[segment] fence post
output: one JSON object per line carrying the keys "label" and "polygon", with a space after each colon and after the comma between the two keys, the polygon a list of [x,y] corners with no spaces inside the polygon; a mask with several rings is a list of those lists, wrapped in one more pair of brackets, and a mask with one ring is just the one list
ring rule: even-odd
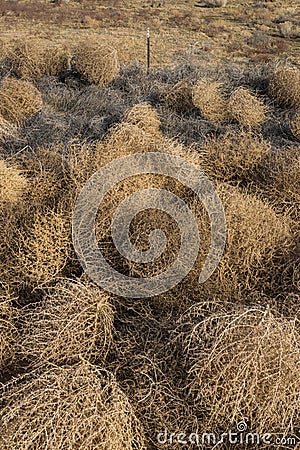
{"label": "fence post", "polygon": [[147,74],[149,74],[150,68],[150,28],[148,28],[147,31]]}

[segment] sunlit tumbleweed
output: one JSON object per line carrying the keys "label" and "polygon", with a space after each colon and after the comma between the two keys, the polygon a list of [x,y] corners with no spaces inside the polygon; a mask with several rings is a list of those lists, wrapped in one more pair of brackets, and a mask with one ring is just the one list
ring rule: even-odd
{"label": "sunlit tumbleweed", "polygon": [[165,212],[176,221],[180,230],[180,249],[176,259],[166,271],[150,278],[138,278],[130,277],[120,273],[108,264],[97,245],[95,229],[95,224],[98,208],[105,195],[118,183],[132,176],[147,174],[156,174],[173,178],[189,188],[196,194],[206,209],[211,223],[211,242],[208,256],[199,277],[199,282],[203,283],[208,279],[217,267],[224,250],[226,235],[226,227],[224,211],[220,200],[213,185],[207,177],[195,166],[181,157],[159,152],[147,152],[134,154],[115,160],[98,170],[87,182],[77,198],[73,216],[73,241],[76,252],[83,268],[93,281],[106,290],[120,296],[135,298],[142,298],[158,295],[169,290],[182,281],[192,269],[198,254],[200,242],[199,234],[196,220],[185,202],[171,192],[164,189],[143,189],[127,197],[116,209],[111,226],[111,232],[115,247],[121,255],[131,261],[142,263],[147,263],[156,260],[164,251],[166,244],[166,236],[162,230],[154,229],[149,236],[150,249],[143,251],[139,251],[133,246],[129,236],[129,228],[132,221],[137,214],[154,208]]}

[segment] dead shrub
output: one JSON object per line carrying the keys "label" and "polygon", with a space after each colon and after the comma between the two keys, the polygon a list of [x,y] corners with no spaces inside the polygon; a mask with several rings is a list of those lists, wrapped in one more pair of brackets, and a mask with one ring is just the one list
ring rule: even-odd
{"label": "dead shrub", "polygon": [[277,215],[272,207],[266,202],[246,192],[242,192],[237,188],[229,186],[224,183],[219,183],[217,188],[225,211],[227,230],[227,239],[226,243],[227,247],[224,256],[224,262],[227,260],[228,269],[232,272],[243,274],[244,270],[248,271],[251,275],[251,269],[261,264],[271,260],[277,248],[283,248],[288,247],[290,240],[290,222],[287,216]]}
{"label": "dead shrub", "polygon": [[155,151],[164,138],[160,130],[160,121],[157,113],[154,108],[147,104],[137,104],[131,109],[127,111],[123,122],[112,127],[109,134],[103,141],[98,143],[94,146],[90,145],[74,143],[69,147],[68,160],[70,175],[76,186],[80,187],[95,172],[101,167],[114,160],[139,152]]}
{"label": "dead shrub", "polygon": [[137,126],[142,130],[150,134],[157,135],[161,135],[160,128],[161,123],[157,111],[152,106],[146,103],[140,103],[135,105],[130,109],[126,113],[123,121]]}
{"label": "dead shrub", "polygon": [[[292,245],[291,225],[288,217],[277,215],[271,206],[250,194],[242,192],[237,188],[229,186],[224,183],[219,183],[216,188],[224,208],[225,213],[227,233],[225,251],[217,268],[210,278],[204,283],[199,285],[198,278],[208,253],[211,236],[210,222],[207,213],[197,198],[177,187],[177,192],[169,181],[166,179],[162,187],[171,191],[180,197],[187,203],[196,219],[201,241],[198,256],[193,269],[175,293],[175,302],[180,303],[185,296],[193,298],[196,294],[205,299],[221,298],[225,301],[232,299],[240,300],[253,289],[264,289],[265,281],[265,267],[271,272],[274,265],[278,266],[280,262],[275,259],[276,254],[284,254],[288,253]],[[163,230],[167,236],[168,242],[166,249],[160,258],[151,263],[142,265],[129,263],[130,272],[132,276],[147,277],[152,277],[167,270],[177,257],[180,246],[180,231],[175,221],[159,211],[148,213],[140,214],[133,220],[131,240],[136,247],[144,250],[149,247],[148,238],[151,231],[157,228]],[[168,294],[161,294],[161,301],[165,302]]]}
{"label": "dead shrub", "polygon": [[[143,277],[151,277],[165,271],[175,260],[180,247],[180,235],[177,223],[166,214],[156,210],[142,212],[137,215],[132,223],[130,238],[135,247],[141,250],[149,249],[149,235],[152,230],[157,228],[164,231],[168,241],[162,257],[148,264],[130,263],[116,253],[111,242],[110,225],[115,209],[128,196],[137,191],[151,187],[166,189],[182,198],[189,206],[196,218],[201,238],[201,247],[195,267],[190,279],[185,285],[185,290],[193,296],[196,288],[204,295],[240,298],[250,285],[263,285],[262,274],[266,264],[272,265],[272,259],[277,252],[288,250],[291,240],[289,219],[285,216],[277,215],[269,204],[250,194],[222,183],[217,183],[217,190],[224,206],[228,233],[225,253],[220,265],[210,280],[200,287],[196,279],[205,260],[209,249],[211,232],[207,215],[198,199],[178,182],[166,177],[146,175],[131,177],[115,186],[99,207],[96,229],[98,242],[108,260],[112,259],[117,269],[124,270],[127,275]],[[196,149],[188,149],[181,145],[165,139],[151,149],[180,156],[202,169],[202,161]],[[240,144],[245,152],[249,150],[248,141],[253,147],[253,151],[257,151],[257,142],[265,149],[269,148],[268,144],[259,140],[252,141],[253,134],[243,133],[239,137]],[[74,166],[73,173],[83,175],[80,185],[87,179],[90,166],[90,157],[83,150],[84,166],[79,160],[79,170]],[[124,156],[125,152],[131,153],[125,144],[124,147],[116,146],[115,148],[123,152],[116,157]],[[99,167],[103,164],[104,152],[99,155]],[[138,146],[133,149],[142,151],[146,148]],[[241,170],[240,166],[236,164],[237,169]],[[233,167],[229,164],[228,171]],[[239,161],[244,161],[241,155]],[[112,152],[108,152],[109,159]]]}
{"label": "dead shrub", "polygon": [[49,46],[49,43],[45,44],[42,42],[35,42],[31,40],[31,41],[20,42],[18,41],[10,52],[8,56],[12,64],[13,70],[18,77],[29,81],[38,79],[44,76],[56,76],[64,73],[70,65],[70,56],[67,49],[64,46],[60,45]]}
{"label": "dead shrub", "polygon": [[0,116],[0,142],[4,141],[7,138],[16,138],[17,136],[17,128],[12,124]]}
{"label": "dead shrub", "polygon": [[19,233],[19,251],[17,257],[18,272],[22,279],[33,285],[40,285],[51,282],[57,277],[63,274],[71,253],[71,225],[69,216],[63,211],[43,210],[45,211],[37,211],[34,216],[32,223],[27,224]]}
{"label": "dead shrub", "polygon": [[[110,134],[104,142],[104,148],[102,145],[102,153],[103,161],[106,160],[105,156],[106,152],[110,160],[122,157],[134,153],[152,151],[156,148],[156,145],[162,140],[162,135],[159,131],[155,134],[144,130],[138,125],[126,122],[122,122],[122,123],[112,128]],[[99,149],[101,148],[101,143]]]}
{"label": "dead shrub", "polygon": [[228,106],[230,116],[235,120],[242,126],[248,127],[250,128],[255,127],[263,123],[266,119],[266,108],[262,100],[257,97],[248,89],[243,87],[239,87],[232,93],[229,99]]}
{"label": "dead shrub", "polygon": [[171,109],[175,109],[179,113],[188,111],[194,108],[192,93],[192,88],[191,83],[185,80],[182,80],[171,87],[163,91],[160,95],[160,99],[165,105]]}
{"label": "dead shrub", "polygon": [[46,208],[53,209],[67,197],[71,190],[71,186],[68,182],[67,165],[65,158],[61,151],[62,147],[58,145],[57,148],[50,149],[41,147],[31,150],[22,152],[18,158],[18,164],[27,177],[30,181],[28,189],[28,193],[25,198],[26,206],[29,214],[33,214],[37,210],[42,210]]}
{"label": "dead shrub", "polygon": [[300,108],[300,70],[295,67],[281,67],[275,70],[270,79],[270,83],[269,88],[271,94],[278,103],[282,106]]}
{"label": "dead shrub", "polygon": [[196,428],[196,418],[192,402],[189,403],[184,391],[186,383],[186,373],[184,369],[184,357],[179,351],[179,346],[172,345],[170,337],[177,317],[177,311],[173,305],[159,302],[154,306],[155,298],[148,302],[145,298],[142,302],[136,302],[125,305],[117,312],[118,325],[112,350],[114,356],[109,367],[112,372],[117,368],[121,386],[132,403],[136,406],[136,412],[141,421],[146,434],[147,448],[163,449],[169,445],[160,445],[157,438],[158,433],[164,433],[166,427],[169,432],[183,430],[187,431],[192,427]]}
{"label": "dead shrub", "polygon": [[110,82],[115,78],[119,71],[119,63],[117,53],[114,48],[102,43],[91,41],[84,41],[77,46],[74,52],[74,64],[78,72],[84,76],[89,82],[94,84],[103,85]]}
{"label": "dead shrub", "polygon": [[29,307],[25,312],[22,319],[21,352],[23,356],[33,359],[33,365],[42,365],[54,363],[58,365],[76,363],[82,358],[91,362],[95,360],[103,362],[111,343],[114,316],[113,309],[109,302],[109,296],[95,285],[88,281],[74,281],[63,279],[52,288],[48,288],[42,301],[33,309]]}
{"label": "dead shrub", "polygon": [[237,132],[230,130],[219,137],[208,137],[201,146],[202,154],[202,167],[206,174],[223,181],[228,181],[236,179],[241,179],[248,176],[268,153],[271,147],[270,143],[264,140],[261,135],[245,131]]}
{"label": "dead shrub", "polygon": [[5,404],[0,414],[2,429],[0,439],[1,449],[6,450],[10,449],[21,450],[28,448],[35,450],[61,450],[65,449],[82,450],[121,450],[145,449],[143,430],[128,399],[119,387],[113,375],[106,371],[97,368],[86,363],[70,366],[72,367],[54,368],[42,373],[34,373],[21,377],[16,381],[5,385],[1,394]]}
{"label": "dead shrub", "polygon": [[205,411],[202,424],[204,430],[218,431],[230,428],[235,422],[244,421],[251,425],[251,429],[259,433],[268,432],[268,433],[295,434],[299,413],[298,401],[300,344],[299,330],[297,320],[291,320],[275,316],[270,310],[257,307],[235,309],[228,312],[216,312],[207,317],[197,319],[197,307],[195,307],[191,321],[191,314],[180,320],[188,329],[181,337],[184,342],[184,349],[189,370],[190,391],[193,395],[196,408]]}
{"label": "dead shrub", "polygon": [[[202,214],[196,216],[201,240],[201,245],[198,258],[183,287],[186,295],[209,300],[214,299],[244,301],[248,294],[256,289],[262,292],[266,289],[275,289],[277,281],[275,276],[267,285],[266,274],[266,267],[269,273],[276,270],[284,269],[283,256],[288,254],[292,247],[291,220],[285,215],[277,215],[269,204],[249,193],[242,191],[238,188],[222,183],[217,183],[216,188],[224,209],[226,221],[226,246],[219,265],[209,279],[199,286],[198,278],[208,253],[211,236],[211,231],[208,218]],[[196,198],[193,210],[199,210],[199,202]],[[278,259],[278,255],[282,255],[282,259]]]}
{"label": "dead shrub", "polygon": [[21,201],[18,203],[8,203],[0,204],[0,226],[1,230],[0,249],[0,265],[1,281],[8,283],[9,285],[13,285],[18,278],[18,274],[16,272],[16,268],[15,253],[17,252],[18,232],[21,226],[22,220],[23,206]]}
{"label": "dead shrub", "polygon": [[0,87],[0,113],[3,117],[3,118],[16,125],[22,125],[28,119],[42,109],[43,105],[41,93],[35,88],[33,84],[27,81],[14,79],[12,78],[6,77],[1,80]]}
{"label": "dead shrub", "polygon": [[294,136],[299,140],[300,140],[300,112],[299,114],[298,112],[291,123],[291,130]]}
{"label": "dead shrub", "polygon": [[201,114],[205,119],[210,121],[218,125],[228,119],[228,109],[227,100],[224,95],[222,91],[222,84],[218,82],[207,79],[202,79],[197,82],[193,88],[192,97],[193,95],[193,102],[196,107],[199,108]]}
{"label": "dead shrub", "polygon": [[149,143],[149,138],[146,133],[141,130],[138,126],[126,123],[116,126],[105,142],[100,142],[95,145],[87,145],[86,143],[74,142],[69,146],[68,153],[68,162],[70,177],[77,193],[79,192],[90,177],[103,166],[111,162],[116,159],[126,156],[139,149],[142,145],[147,146],[151,145],[151,140]]}
{"label": "dead shrub", "polygon": [[0,160],[0,209],[5,205],[11,204],[15,204],[20,200],[22,196],[26,191],[28,187],[28,181],[22,173],[18,168],[12,165],[7,164],[6,160]]}
{"label": "dead shrub", "polygon": [[2,375],[5,370],[11,365],[15,358],[17,334],[16,328],[14,323],[15,315],[12,304],[13,297],[7,285],[0,283],[0,374]]}
{"label": "dead shrub", "polygon": [[262,184],[263,192],[272,202],[277,209],[281,212],[286,212],[292,215],[297,220],[299,220],[300,190],[300,151],[298,146],[283,149],[270,153],[268,157],[262,161],[260,168],[260,173],[262,177]]}

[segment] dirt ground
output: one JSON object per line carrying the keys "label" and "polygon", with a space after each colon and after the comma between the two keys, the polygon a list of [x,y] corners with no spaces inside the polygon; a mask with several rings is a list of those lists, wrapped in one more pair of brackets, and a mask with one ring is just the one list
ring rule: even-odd
{"label": "dirt ground", "polygon": [[173,0],[150,1],[140,0],[133,1],[111,0],[97,1],[93,0],[71,1],[59,5],[46,0],[42,1],[20,0],[2,0],[0,6],[0,48],[3,52],[17,38],[27,37],[43,41],[45,45],[58,42],[72,43],[91,36],[115,45],[122,61],[137,60],[145,64],[146,56],[146,34],[148,26],[151,31],[151,62],[154,67],[190,62],[196,65],[198,61],[208,60],[219,61],[225,60],[263,62],[280,58],[289,58],[293,63],[300,64],[300,10],[298,0],[269,1],[245,0],[237,1],[229,0],[227,6],[222,8],[208,7],[205,3],[192,0],[177,1]]}

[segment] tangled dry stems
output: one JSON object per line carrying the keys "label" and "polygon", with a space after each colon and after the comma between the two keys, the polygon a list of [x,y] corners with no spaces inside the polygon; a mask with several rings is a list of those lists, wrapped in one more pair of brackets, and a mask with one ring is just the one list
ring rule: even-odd
{"label": "tangled dry stems", "polygon": [[194,394],[194,400],[201,410],[206,410],[202,425],[205,430],[224,430],[243,419],[257,432],[279,433],[295,435],[299,410],[298,390],[300,379],[299,364],[300,348],[299,323],[294,319],[287,319],[275,316],[271,310],[257,307],[245,308],[246,307],[220,314],[217,312],[198,321],[194,319],[193,326],[188,325],[191,321],[188,316],[183,320],[189,329],[184,338],[184,345],[191,383],[190,392]]}
{"label": "tangled dry stems", "polygon": [[129,110],[125,113],[124,121],[130,124],[138,126],[139,128],[147,133],[154,135],[160,134],[160,127],[161,123],[157,112],[154,107],[153,107],[147,103],[140,103],[135,105]]}
{"label": "tangled dry stems", "polygon": [[[263,289],[265,284],[265,266],[271,271],[281,264],[275,257],[279,252],[286,256],[292,247],[293,238],[290,219],[285,215],[276,214],[272,206],[251,194],[223,183],[218,183],[216,188],[225,212],[227,233],[225,251],[217,269],[207,281],[199,286],[198,278],[208,253],[211,236],[208,216],[197,198],[192,199],[187,196],[185,199],[197,220],[198,227],[201,238],[201,245],[196,263],[184,285],[185,292],[192,297],[198,292],[202,299],[221,298],[225,301],[232,299],[240,300],[248,292],[254,289]],[[178,247],[178,238],[174,227],[170,238],[172,243],[170,258],[173,262],[176,257],[175,251]],[[150,217],[152,227],[153,217]],[[285,264],[282,260],[282,270]],[[148,276],[153,276],[149,270]]]}
{"label": "tangled dry stems", "polygon": [[223,85],[216,81],[212,81],[208,79],[200,79],[193,88],[192,96],[194,105],[199,109],[202,116],[213,123],[218,125],[220,124],[228,119],[228,102],[225,96],[222,91]]}
{"label": "tangled dry stems", "polygon": [[8,286],[0,282],[0,373],[1,375],[14,360],[15,358],[16,347],[17,337],[17,332],[16,327],[14,322],[16,314],[15,313],[12,305],[13,297],[10,291]]}
{"label": "tangled dry stems", "polygon": [[188,111],[194,108],[192,92],[192,87],[190,82],[184,80],[179,82],[167,89],[163,90],[160,95],[161,101],[168,107],[174,109],[179,113]]}
{"label": "tangled dry stems", "polygon": [[14,78],[5,77],[1,80],[0,87],[0,115],[8,121],[16,125],[22,125],[28,119],[42,109],[43,103],[41,94],[33,84],[27,81],[14,79]]}
{"label": "tangled dry stems", "polygon": [[291,130],[293,134],[296,138],[300,140],[300,113],[298,112],[291,123]]}
{"label": "tangled dry stems", "polygon": [[[269,204],[252,195],[229,186],[224,183],[218,183],[217,189],[225,210],[227,225],[227,241],[225,253],[221,263],[213,278],[212,282],[207,281],[201,290],[202,295],[222,295],[227,299],[232,295],[241,296],[243,290],[248,289],[250,285],[263,283],[262,275],[258,276],[265,264],[271,264],[274,256],[278,250],[286,251],[289,247],[291,242],[290,224],[289,217],[277,215]],[[209,248],[210,232],[208,217],[198,199],[178,183],[166,178],[158,180],[153,176],[140,176],[131,178],[119,184],[100,207],[97,225],[97,239],[105,245],[109,242],[109,228],[113,213],[118,205],[129,195],[139,190],[153,187],[166,189],[176,194],[188,204],[196,217],[200,234],[202,238],[201,250],[197,261],[196,268],[198,276]],[[159,260],[147,265],[132,263],[122,263],[123,270],[129,270],[130,276],[151,277],[165,271],[176,258],[180,243],[180,234],[175,222],[165,214],[158,211],[151,211],[146,214],[140,213],[132,223],[131,240],[138,249],[143,250],[148,249],[149,243],[148,238],[151,231],[158,228],[164,231],[168,239],[168,244],[165,252]],[[203,161],[194,148],[188,148],[170,141],[162,140],[155,148],[164,152],[183,157],[201,169]],[[244,151],[248,150],[247,143],[252,141],[248,133],[239,137],[241,144],[245,146]],[[194,290],[196,281],[192,278],[190,284],[185,285],[186,289]],[[259,142],[264,150],[269,150],[269,144]],[[253,149],[258,151],[254,142]],[[249,139],[245,143],[244,135]]]}
{"label": "tangled dry stems", "polygon": [[115,78],[119,71],[120,67],[117,53],[115,49],[103,43],[91,41],[80,42],[74,52],[74,64],[78,72],[84,76],[89,82],[99,85],[103,85],[110,82]]}
{"label": "tangled dry stems", "polygon": [[12,165],[7,164],[6,160],[0,160],[0,207],[9,204],[15,204],[21,200],[23,194],[27,191],[28,186],[28,181],[19,169],[19,168]]}
{"label": "tangled dry stems", "polygon": [[22,356],[31,360],[35,366],[39,366],[53,363],[58,365],[73,364],[83,358],[91,362],[96,360],[101,362],[103,367],[107,352],[111,344],[112,336],[114,312],[109,302],[109,296],[95,285],[88,281],[75,281],[64,279],[57,282],[54,287],[47,289],[44,298],[33,311],[31,306],[25,310],[22,318],[21,351]]}
{"label": "tangled dry stems", "polygon": [[109,133],[103,141],[97,143],[93,146],[82,143],[79,144],[74,142],[69,148],[68,157],[68,163],[70,175],[74,183],[78,188],[82,187],[89,177],[101,167],[117,159],[139,152],[155,151],[164,138],[160,129],[160,119],[155,109],[146,103],[136,105],[125,113],[124,121],[112,127]]}
{"label": "tangled dry stems", "polygon": [[236,132],[230,129],[219,137],[212,136],[207,138],[202,145],[202,167],[206,174],[222,181],[229,181],[238,179],[242,179],[250,175],[254,170],[262,159],[269,153],[271,146],[269,142],[265,141],[261,135],[246,131]]}
{"label": "tangled dry stems", "polygon": [[44,210],[36,212],[32,222],[25,225],[24,229],[21,229],[19,235],[19,250],[17,256],[17,266],[20,276],[29,283],[34,285],[38,284],[40,285],[51,282],[64,273],[64,269],[68,263],[71,253],[71,223],[68,215],[63,211]]}
{"label": "tangled dry stems", "polygon": [[26,176],[30,181],[28,188],[28,194],[25,199],[27,211],[33,215],[36,210],[41,210],[46,208],[51,209],[56,208],[59,204],[68,194],[72,190],[70,184],[68,184],[67,165],[64,155],[61,152],[61,146],[51,149],[40,147],[28,152],[22,152],[18,159],[18,164],[22,169]]}
{"label": "tangled dry stems", "polygon": [[281,67],[274,71],[274,72],[270,79],[270,84],[269,88],[271,94],[278,103],[283,106],[289,107],[300,108],[300,70],[295,67]]}
{"label": "tangled dry stems", "polygon": [[227,234],[226,248],[224,256],[224,263],[227,258],[227,266],[224,270],[224,276],[226,271],[237,274],[243,275],[245,271],[250,275],[251,271],[262,263],[265,264],[270,264],[276,250],[282,248],[288,248],[291,242],[290,221],[288,216],[281,215],[277,215],[271,205],[264,201],[246,192],[242,192],[238,188],[229,186],[221,182],[218,186],[218,192],[222,201],[226,216]]}
{"label": "tangled dry stems", "polygon": [[241,125],[241,126],[251,128],[256,127],[262,124],[266,119],[266,108],[263,101],[252,93],[249,89],[243,87],[239,87],[232,93],[229,99],[228,105],[229,115]]}
{"label": "tangled dry stems", "polygon": [[38,450],[63,450],[67,449],[80,450],[126,450],[145,449],[143,430],[128,399],[119,387],[113,375],[106,371],[84,362],[70,367],[53,368],[41,373],[35,373],[29,374],[5,386],[1,393],[5,405],[0,414],[2,429],[0,440],[2,450],[23,450],[27,449]]}
{"label": "tangled dry stems", "polygon": [[7,138],[17,138],[17,127],[12,124],[0,116],[0,142],[4,141]]}
{"label": "tangled dry stems", "polygon": [[[258,296],[257,304],[262,302],[260,294],[268,290],[266,276],[271,274],[275,285],[270,291],[285,294],[285,289],[292,294],[284,300],[284,314],[292,316],[290,306],[293,300],[296,317],[299,298],[291,292],[299,287],[299,256],[290,256],[291,239],[289,213],[297,225],[299,198],[299,147],[283,148],[279,153],[271,153],[269,144],[259,135],[243,132],[240,137],[229,129],[227,145],[222,135],[219,140],[208,139],[212,148],[218,140],[223,146],[218,153],[210,149],[201,156],[193,147],[187,148],[162,136],[157,112],[147,104],[139,104],[126,113],[123,122],[112,128],[102,143],[71,142],[63,156],[60,148],[35,149],[30,157],[24,152],[25,157],[18,166],[30,181],[25,193],[23,210],[18,199],[1,210],[1,227],[4,239],[10,243],[4,252],[0,243],[1,275],[10,282],[20,278],[33,285],[52,283],[41,303],[26,308],[22,319],[24,326],[20,349],[28,360],[28,368],[42,365],[47,372],[29,375],[1,391],[4,400],[2,417],[4,425],[0,440],[0,447],[5,449],[66,448],[138,449],[146,447],[142,440],[134,441],[144,434],[128,403],[123,407],[124,394],[118,391],[116,404],[110,383],[99,415],[99,397],[104,389],[103,372],[88,365],[80,373],[88,373],[88,377],[77,377],[78,360],[85,359],[114,369],[147,434],[147,446],[157,448],[156,436],[158,431],[196,430],[198,425],[210,429],[231,429],[234,420],[245,419],[254,430],[294,433],[291,425],[299,412],[295,396],[298,372],[299,347],[298,326],[295,320],[279,318],[272,313],[257,308],[237,310],[235,305],[228,306],[229,301],[238,300],[245,303],[255,288]],[[106,163],[137,151],[161,151],[181,156],[197,165],[203,171],[223,182],[215,184],[225,209],[228,233],[224,257],[218,269],[203,287],[194,274],[174,290],[149,301],[148,305],[155,306],[162,323],[143,314],[140,302],[128,301],[125,308],[115,315],[114,337],[118,336],[116,358],[105,357],[111,341],[112,309],[105,299],[99,314],[97,310],[99,290],[82,279],[78,282],[63,280],[53,286],[57,275],[64,275],[70,252],[59,249],[71,243],[70,214],[75,196],[89,176]],[[103,221],[96,224],[100,244],[106,245],[106,233],[111,223],[109,217],[123,197],[137,190],[153,186],[167,189],[179,195],[189,204],[198,222],[201,239],[201,248],[194,272],[199,275],[210,244],[210,228],[205,211],[189,191],[165,178],[159,181],[146,176],[131,179],[115,190],[103,206]],[[154,228],[163,228],[170,240],[166,257],[143,269],[126,263],[107,246],[114,265],[130,275],[150,275],[163,271],[175,258],[180,239],[175,223],[155,212],[137,216],[132,225],[131,238],[138,249],[147,249],[149,232]],[[185,347],[171,346],[169,332],[173,325],[170,309],[178,310],[197,301],[194,319],[183,320]],[[253,172],[270,204],[243,190],[227,185],[223,180],[254,181]],[[294,274],[280,278],[277,274],[288,271],[287,264],[295,264]],[[3,270],[3,261],[8,260],[7,256],[19,259]],[[66,362],[74,367],[49,369],[53,363],[62,365]],[[213,313],[202,304],[213,299]],[[15,239],[15,231],[21,226],[22,239]],[[106,441],[111,429],[118,440]],[[64,206],[63,215],[59,212],[60,195]],[[13,357],[8,348],[6,354],[12,362]],[[286,258],[282,261],[277,258],[282,252]],[[124,439],[120,438],[123,429],[127,429]],[[137,311],[137,317],[131,312],[134,307]],[[98,313],[102,320],[94,321]],[[282,214],[275,214],[273,206]],[[190,376],[186,383],[186,369]],[[189,331],[195,318],[195,327]]]}
{"label": "tangled dry stems", "polygon": [[45,76],[55,76],[63,74],[70,66],[70,60],[71,58],[67,48],[61,45],[49,46],[49,43],[43,45],[40,41],[36,42],[32,41],[17,41],[8,56],[8,57],[11,62],[14,73],[21,78],[30,81],[41,78]]}
{"label": "tangled dry stems", "polygon": [[263,177],[263,191],[274,204],[279,211],[289,213],[299,224],[300,192],[300,151],[298,146],[294,146],[286,149],[273,152],[261,163],[260,172]]}

